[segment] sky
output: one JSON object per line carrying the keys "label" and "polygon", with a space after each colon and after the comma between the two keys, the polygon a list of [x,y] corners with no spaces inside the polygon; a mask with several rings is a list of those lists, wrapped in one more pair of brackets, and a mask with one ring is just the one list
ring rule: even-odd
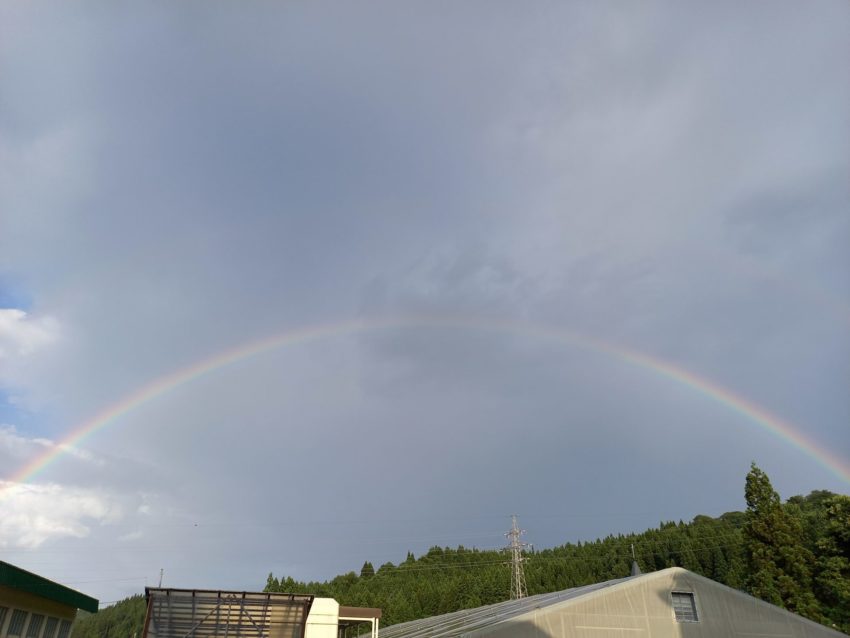
{"label": "sky", "polygon": [[0,558],[110,602],[159,584],[172,587],[259,590],[270,573],[310,581],[423,553],[432,545],[501,548],[513,513],[539,549],[744,508],[744,477],[755,460],[784,498],[818,489],[850,491],[850,158],[849,5],[843,1],[797,2],[275,3],[0,3]]}

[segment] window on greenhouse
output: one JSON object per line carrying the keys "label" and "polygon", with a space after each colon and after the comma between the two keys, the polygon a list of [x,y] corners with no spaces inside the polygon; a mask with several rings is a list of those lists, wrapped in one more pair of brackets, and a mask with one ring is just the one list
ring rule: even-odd
{"label": "window on greenhouse", "polygon": [[696,606],[694,593],[690,592],[672,592],[672,603],[676,622],[699,622]]}

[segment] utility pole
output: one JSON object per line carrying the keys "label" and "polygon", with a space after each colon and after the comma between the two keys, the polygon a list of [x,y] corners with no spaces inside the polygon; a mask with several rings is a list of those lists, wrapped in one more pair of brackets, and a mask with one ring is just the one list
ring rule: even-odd
{"label": "utility pole", "polygon": [[158,587],[161,588],[162,586],[163,574],[164,570],[162,567],[160,570],[159,583]]}
{"label": "utility pole", "polygon": [[632,576],[636,576],[641,574],[641,571],[637,562],[634,546],[632,542],[631,547],[631,553],[633,559],[630,574]]}
{"label": "utility pole", "polygon": [[510,598],[516,600],[526,597],[527,595],[523,566],[522,564],[525,559],[523,556],[523,551],[529,544],[524,542],[519,539],[526,531],[519,529],[517,521],[517,514],[512,516],[512,526],[511,530],[505,533],[505,537],[509,539],[510,545],[504,549],[511,553],[511,561],[509,564],[512,568],[512,574]]}

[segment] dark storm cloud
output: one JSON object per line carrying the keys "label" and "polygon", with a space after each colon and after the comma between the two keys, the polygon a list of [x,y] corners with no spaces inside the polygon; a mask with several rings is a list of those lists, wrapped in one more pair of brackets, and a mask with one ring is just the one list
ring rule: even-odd
{"label": "dark storm cloud", "polygon": [[[219,370],[121,415],[83,445],[101,464],[56,462],[38,478],[43,489],[81,489],[113,516],[87,519],[82,536],[44,541],[55,553],[29,559],[32,567],[69,575],[100,546],[115,547],[113,564],[90,567],[105,578],[154,578],[163,565],[173,586],[261,587],[269,570],[315,579],[441,543],[494,546],[511,510],[529,516],[538,547],[741,506],[743,475],[756,457],[786,493],[847,486],[809,458],[714,401],[595,350],[543,339],[532,326],[571,330],[640,350],[707,376],[798,424],[813,438],[846,457],[848,343],[848,111],[846,4],[822,3],[816,11],[793,4],[646,4],[636,7],[578,4],[535,7],[370,5],[117,7],[3,7],[0,22],[2,233],[0,237],[0,282],[9,282],[8,304],[61,327],[61,340],[27,360],[6,359],[31,412],[19,414],[19,435],[56,439],[145,383],[205,357],[289,329],[379,315],[461,317],[480,328],[397,328],[295,344]],[[116,581],[92,592],[110,600],[141,585]],[[501,320],[527,326],[509,334],[486,327]],[[377,513],[357,508],[363,493],[383,504]],[[676,492],[669,477],[692,479]]]}

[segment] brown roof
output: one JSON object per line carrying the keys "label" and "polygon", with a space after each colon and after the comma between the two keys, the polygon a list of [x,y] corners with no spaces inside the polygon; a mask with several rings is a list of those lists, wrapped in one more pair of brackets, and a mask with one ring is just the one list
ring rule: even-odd
{"label": "brown roof", "polygon": [[352,607],[340,605],[339,610],[339,618],[354,618],[367,620],[374,619],[380,619],[382,616],[382,612],[380,608]]}

